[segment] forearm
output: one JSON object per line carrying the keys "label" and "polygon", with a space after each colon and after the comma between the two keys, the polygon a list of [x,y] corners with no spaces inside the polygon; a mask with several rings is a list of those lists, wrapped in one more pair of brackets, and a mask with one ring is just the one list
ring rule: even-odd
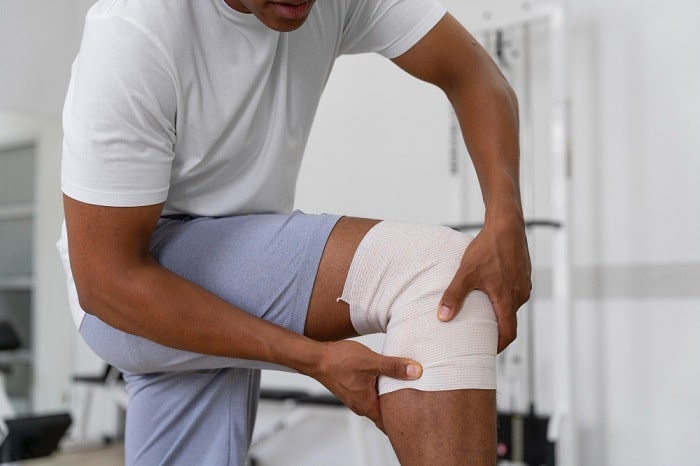
{"label": "forearm", "polygon": [[152,259],[146,258],[143,263],[109,277],[102,277],[98,270],[79,286],[82,307],[114,327],[170,347],[207,354],[263,361],[290,367],[305,374],[319,361],[322,345],[307,338],[248,314],[193,283],[163,268]]}
{"label": "forearm", "polygon": [[446,92],[455,110],[466,145],[477,173],[486,209],[486,217],[487,223],[497,217],[507,216],[522,223],[522,210],[519,179],[519,127],[517,98],[505,79],[489,60],[485,65],[472,72],[473,76],[463,80],[451,87]]}

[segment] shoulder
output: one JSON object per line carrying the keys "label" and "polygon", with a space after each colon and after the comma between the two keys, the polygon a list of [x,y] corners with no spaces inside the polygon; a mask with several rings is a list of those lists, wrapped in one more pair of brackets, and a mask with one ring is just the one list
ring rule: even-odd
{"label": "shoulder", "polygon": [[342,44],[340,54],[354,53],[377,52],[387,57],[392,58],[404,52],[433,27],[445,13],[444,7],[435,0],[337,0],[328,2],[333,4],[342,11]]}
{"label": "shoulder", "polygon": [[125,36],[140,35],[164,47],[175,42],[179,42],[196,33],[198,27],[206,22],[206,17],[216,15],[215,0],[202,0],[195,2],[187,0],[99,0],[90,10],[86,18],[86,27],[92,23],[101,24],[109,23],[120,29]]}

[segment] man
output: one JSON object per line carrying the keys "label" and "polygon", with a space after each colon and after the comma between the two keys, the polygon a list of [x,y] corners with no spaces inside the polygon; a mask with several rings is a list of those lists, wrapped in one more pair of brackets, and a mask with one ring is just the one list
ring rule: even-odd
{"label": "man", "polygon": [[[65,143],[62,180],[66,226],[60,246],[68,272],[74,318],[83,337],[96,353],[124,371],[130,396],[126,444],[127,464],[243,464],[255,415],[260,367],[284,366],[316,378],[358,414],[367,416],[387,433],[402,464],[493,464],[495,460],[495,353],[515,338],[515,311],[529,298],[530,272],[518,183],[517,102],[508,84],[477,42],[433,0],[340,0],[275,2],[266,0],[102,0],[90,11],[64,110]],[[473,241],[448,229],[325,215],[315,217],[292,211],[294,184],[318,99],[337,55],[362,52],[379,52],[413,75],[441,87],[454,107],[478,173],[486,207],[486,226]],[[384,356],[343,337],[386,330]]]}

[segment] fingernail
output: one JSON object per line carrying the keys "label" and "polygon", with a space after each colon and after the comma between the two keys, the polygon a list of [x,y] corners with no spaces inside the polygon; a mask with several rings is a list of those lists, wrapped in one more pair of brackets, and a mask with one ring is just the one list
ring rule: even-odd
{"label": "fingernail", "polygon": [[442,305],[439,310],[438,316],[441,321],[449,320],[451,314],[451,310],[448,306]]}
{"label": "fingernail", "polygon": [[420,369],[417,365],[410,364],[406,366],[406,375],[412,378],[417,378],[420,374]]}

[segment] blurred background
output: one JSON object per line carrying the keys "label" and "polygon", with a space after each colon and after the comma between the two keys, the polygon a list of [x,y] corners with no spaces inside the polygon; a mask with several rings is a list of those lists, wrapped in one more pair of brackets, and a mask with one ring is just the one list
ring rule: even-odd
{"label": "blurred background", "polygon": [[[615,466],[700,465],[700,340],[700,99],[700,0],[590,0],[568,1],[443,0],[444,4],[488,49],[518,93],[521,107],[523,196],[534,268],[533,298],[520,312],[520,339],[499,357],[499,408],[508,426],[522,418],[545,418],[547,427],[534,441],[554,444],[557,464]],[[75,380],[75,375],[104,374],[105,366],[79,339],[69,314],[63,273],[55,248],[62,221],[60,184],[61,112],[73,60],[79,48],[84,16],[93,0],[0,0],[0,321],[11,322],[21,344],[0,352],[8,404],[6,418],[67,411],[74,421],[62,444],[66,450],[102,445],[104,439],[120,440],[125,405],[118,384],[101,384],[101,389]],[[476,234],[483,215],[479,190],[446,99],[439,91],[402,74],[391,62],[375,56],[340,57],[319,109],[297,190],[296,207],[309,212],[327,212],[458,226]],[[385,439],[363,420],[355,419],[342,408],[268,400],[262,404],[254,453],[260,465],[382,465],[395,463]],[[323,388],[296,375],[265,373],[262,386],[271,389],[292,388],[323,396]],[[504,460],[526,462],[513,436],[506,436]],[[366,344],[379,347],[379,339],[369,339]]]}

